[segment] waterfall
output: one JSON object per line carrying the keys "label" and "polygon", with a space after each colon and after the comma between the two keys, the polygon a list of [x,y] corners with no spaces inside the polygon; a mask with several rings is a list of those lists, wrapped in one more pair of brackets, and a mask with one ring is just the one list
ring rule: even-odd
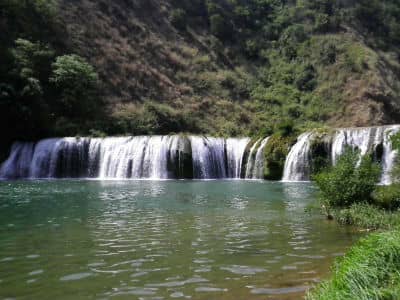
{"label": "waterfall", "polygon": [[[9,157],[0,167],[0,178],[7,179],[30,178],[87,178],[110,179],[177,179],[182,178],[193,179],[214,179],[227,178],[238,179],[242,176],[249,179],[262,179],[264,168],[264,151],[270,138],[258,139],[245,154],[250,142],[250,138],[219,138],[200,136],[170,135],[172,136],[151,136],[92,138],[55,138],[42,140],[36,143],[25,142],[16,142],[12,147]],[[381,162],[382,168],[381,183],[391,184],[391,174],[398,152],[392,148],[391,136],[400,130],[400,125],[376,127],[336,129],[333,134],[325,133],[323,144],[329,145],[327,153],[320,154],[334,165],[347,147],[360,150],[361,156],[371,151],[375,156],[376,160]],[[285,163],[283,181],[305,181],[310,179],[313,155],[311,147],[313,140],[318,141],[318,134],[308,132],[299,136],[297,142],[290,150]]]}
{"label": "waterfall", "polygon": [[0,166],[0,178],[12,179],[17,178],[88,178],[111,179],[140,178],[152,179],[191,178],[207,179],[216,178],[240,178],[244,152],[249,142],[249,138],[229,139],[194,136],[187,137],[175,135],[173,136],[151,136],[96,138],[61,138],[47,139],[34,143],[15,143],[12,147],[9,158]]}
{"label": "waterfall", "polygon": [[206,179],[227,178],[227,169],[225,151],[225,140],[221,138],[217,138],[201,137],[194,136],[190,138],[191,140],[193,161],[194,173],[194,178]]}
{"label": "waterfall", "polygon": [[357,128],[339,129],[333,138],[331,158],[332,156],[332,164],[336,164],[338,157],[344,153],[346,147],[350,147],[354,149],[359,149],[361,155],[365,155],[369,151],[374,151],[377,146],[382,143],[385,129],[384,127],[372,127],[368,128]]}
{"label": "waterfall", "polygon": [[30,170],[29,166],[33,155],[34,149],[34,143],[26,143],[16,142],[12,147],[10,157],[4,163],[0,169],[0,178],[8,178],[12,179],[17,178],[24,178],[29,177]]}
{"label": "waterfall", "polygon": [[257,151],[255,158],[255,162],[253,172],[252,178],[255,179],[263,179],[264,169],[264,150],[270,138],[269,136],[262,141],[260,146]]}
{"label": "waterfall", "polygon": [[386,185],[388,185],[392,183],[391,172],[393,169],[398,153],[398,151],[393,149],[392,147],[391,138],[392,135],[399,132],[400,130],[400,126],[389,126],[391,127],[386,128],[384,132],[383,152],[382,163],[382,171],[381,184]]}
{"label": "waterfall", "polygon": [[263,139],[259,139],[253,144],[250,150],[247,161],[245,176],[246,179],[252,179],[253,177],[253,173],[256,156],[256,151],[259,144],[262,140]]}
{"label": "waterfall", "polygon": [[[392,182],[390,174],[397,156],[397,151],[392,149],[392,144],[390,138],[393,134],[400,131],[400,125],[392,126],[369,127],[361,128],[351,128],[337,129],[333,135],[331,149],[330,157],[332,165],[336,164],[338,159],[344,152],[347,146],[353,149],[358,149],[360,152],[360,157],[370,152],[374,154],[377,160],[381,161],[382,167],[382,173],[381,184],[389,184]],[[292,148],[286,160],[284,172],[283,181],[304,181],[310,179],[312,155],[311,150],[311,143],[313,139],[313,133],[303,133],[299,138],[297,142]],[[382,149],[382,153],[379,153],[380,146]]]}
{"label": "waterfall", "polygon": [[230,138],[226,140],[227,163],[228,177],[237,179],[240,178],[241,171],[245,150],[250,140],[249,138],[245,138],[239,139]]}
{"label": "waterfall", "polygon": [[99,154],[100,168],[98,177],[103,179],[110,178],[156,178],[163,179],[168,178],[167,161],[168,145],[170,137],[163,137],[159,136],[149,137],[144,136],[142,137],[112,138],[104,139],[100,144],[96,143],[96,147],[100,147]]}
{"label": "waterfall", "polygon": [[268,138],[257,140],[253,145],[250,150],[247,162],[245,178],[250,179],[263,179],[264,169],[264,150],[270,138],[271,137],[266,137]]}
{"label": "waterfall", "polygon": [[304,133],[299,137],[297,142],[292,148],[289,153],[285,163],[284,170],[283,181],[306,181],[310,179],[310,152],[312,136],[312,133]]}

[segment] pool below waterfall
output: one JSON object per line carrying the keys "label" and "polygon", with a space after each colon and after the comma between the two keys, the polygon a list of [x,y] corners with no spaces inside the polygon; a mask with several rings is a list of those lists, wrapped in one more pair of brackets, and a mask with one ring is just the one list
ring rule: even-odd
{"label": "pool below waterfall", "polygon": [[314,284],[327,277],[334,260],[341,255],[361,236],[350,227],[342,227],[318,214],[307,212],[306,207],[315,200],[315,189],[311,183],[290,183],[251,181],[188,181],[184,180],[148,181],[45,180],[41,181],[0,181],[0,298],[27,299],[244,299],[298,299]]}

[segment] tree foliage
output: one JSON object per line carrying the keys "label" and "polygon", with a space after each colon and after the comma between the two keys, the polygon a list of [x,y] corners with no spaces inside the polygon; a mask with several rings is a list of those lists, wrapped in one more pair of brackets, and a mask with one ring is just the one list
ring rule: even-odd
{"label": "tree foliage", "polygon": [[64,55],[58,57],[52,65],[53,70],[49,81],[55,85],[56,89],[60,91],[60,100],[62,104],[61,112],[65,115],[74,118],[82,118],[92,113],[98,112],[99,99],[97,93],[99,85],[98,76],[93,67],[84,59],[76,55]]}
{"label": "tree foliage", "polygon": [[97,75],[93,67],[88,64],[84,59],[74,55],[64,55],[66,50],[63,40],[64,29],[57,20],[57,2],[52,0],[5,0],[0,2],[0,29],[3,33],[0,38],[0,126],[8,129],[3,131],[2,136],[3,143],[0,147],[0,154],[5,150],[9,143],[15,140],[33,140],[54,135],[73,135],[90,130],[98,111],[102,109],[102,102],[95,96],[99,88]]}

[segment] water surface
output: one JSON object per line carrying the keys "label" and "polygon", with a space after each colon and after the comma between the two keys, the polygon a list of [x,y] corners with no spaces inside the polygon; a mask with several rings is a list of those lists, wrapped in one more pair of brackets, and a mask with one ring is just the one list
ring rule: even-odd
{"label": "water surface", "polygon": [[250,181],[38,181],[0,182],[0,299],[236,299],[299,299],[309,287],[327,276],[333,260],[360,237],[351,228],[341,227],[317,214],[304,212],[307,205],[313,201],[315,192],[312,184],[290,184]]}

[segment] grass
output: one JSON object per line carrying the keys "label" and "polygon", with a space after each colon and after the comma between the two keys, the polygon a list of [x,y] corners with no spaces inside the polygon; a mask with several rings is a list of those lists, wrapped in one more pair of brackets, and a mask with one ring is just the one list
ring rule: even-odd
{"label": "grass", "polygon": [[376,230],[380,229],[384,230],[396,228],[400,228],[400,211],[391,211],[379,208],[373,205],[360,203],[356,203],[358,204],[354,204],[348,208],[342,209],[335,209],[331,211],[333,218],[343,225],[350,225],[369,230]]}
{"label": "grass", "polygon": [[349,300],[400,299],[400,232],[397,230],[389,232],[373,234],[363,239],[355,245],[345,257],[338,260],[334,268],[334,273],[332,279],[322,283],[314,290],[308,293],[306,300]]}

